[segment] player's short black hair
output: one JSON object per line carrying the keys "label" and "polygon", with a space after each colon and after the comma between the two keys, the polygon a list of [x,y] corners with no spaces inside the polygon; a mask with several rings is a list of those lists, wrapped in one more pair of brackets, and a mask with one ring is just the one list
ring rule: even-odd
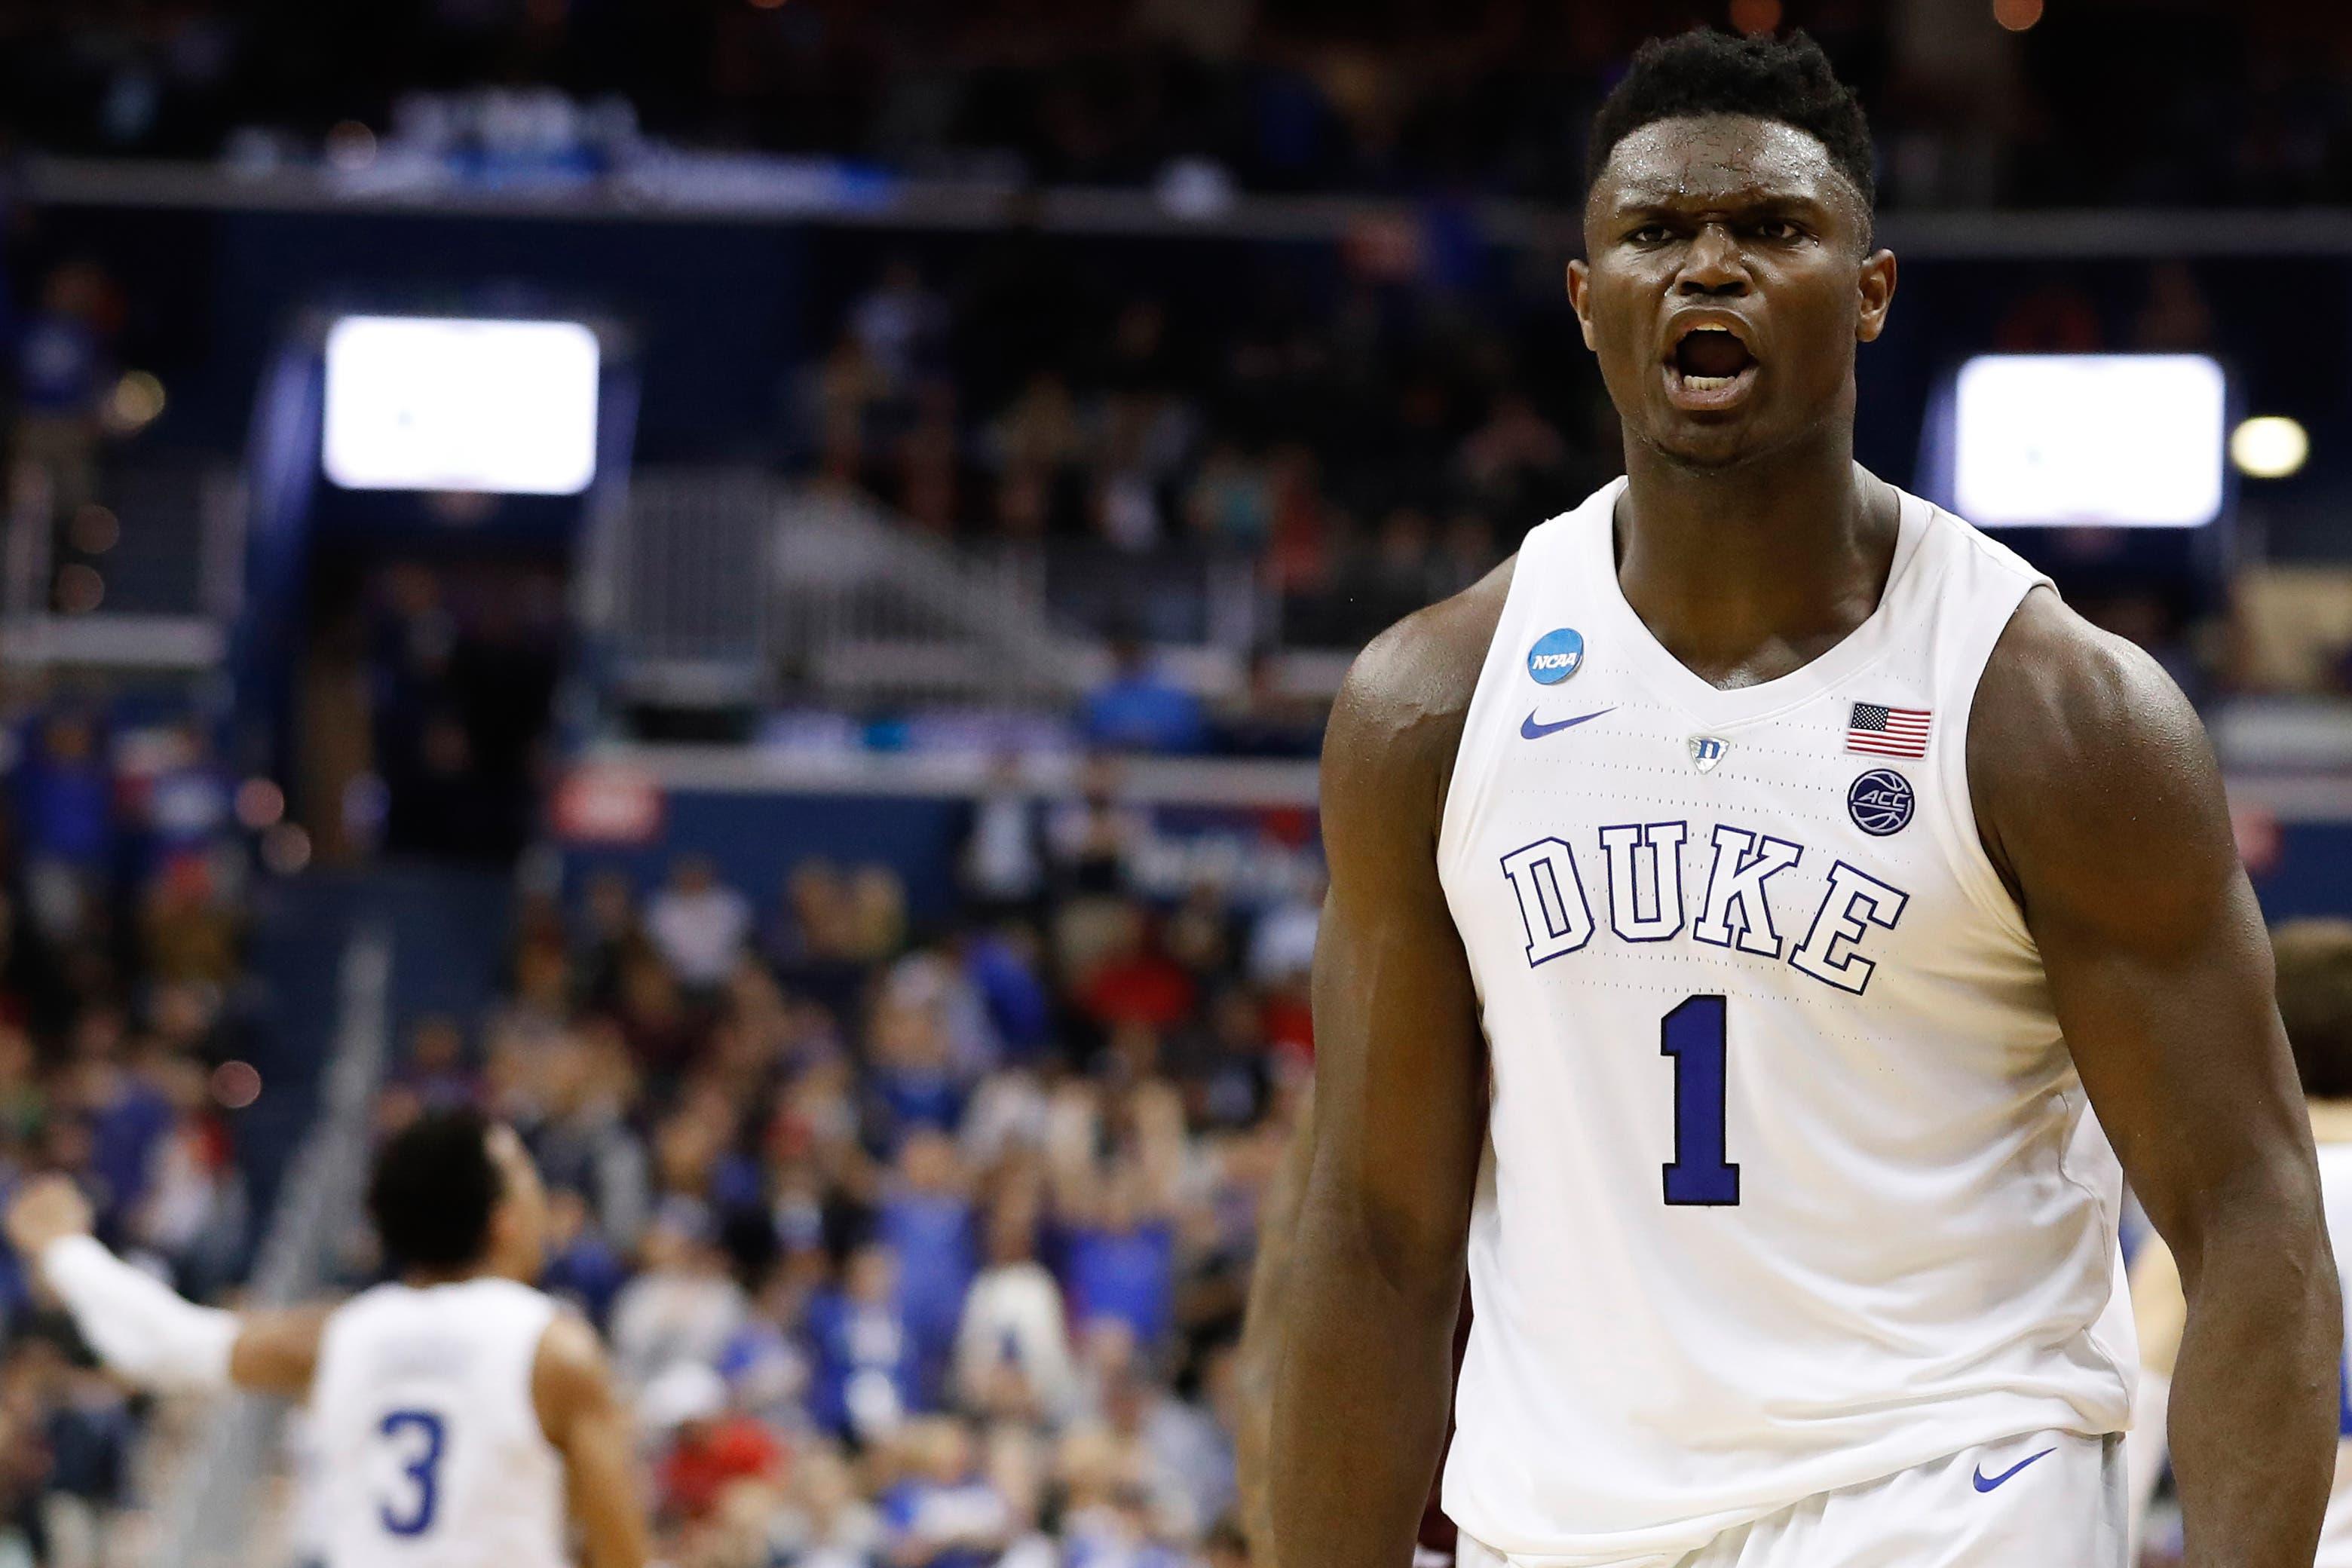
{"label": "player's short black hair", "polygon": [[2306,920],[2282,923],[2273,933],[2277,969],[2277,1001],[2296,1066],[2307,1098],[2352,1100],[2352,921]]}
{"label": "player's short black hair", "polygon": [[377,1154],[367,1194],[368,1209],[388,1258],[395,1268],[453,1271],[478,1262],[488,1249],[491,1214],[503,1194],[503,1180],[488,1151],[488,1119],[472,1107],[428,1110],[387,1139]]}
{"label": "player's short black hair", "polygon": [[1721,114],[1740,115],[1786,123],[1814,137],[1826,149],[1834,166],[1852,182],[1868,213],[1875,201],[1873,145],[1866,118],[1856,94],[1838,79],[1824,51],[1801,29],[1780,38],[1766,35],[1740,37],[1701,26],[1675,37],[1650,40],[1636,52],[1628,73],[1606,97],[1594,118],[1587,155],[1587,187],[1595,183],[1618,142],[1645,126],[1664,120]]}

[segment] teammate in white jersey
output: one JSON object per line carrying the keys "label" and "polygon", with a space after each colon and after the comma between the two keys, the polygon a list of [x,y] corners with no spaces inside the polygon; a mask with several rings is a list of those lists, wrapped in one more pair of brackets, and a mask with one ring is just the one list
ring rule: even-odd
{"label": "teammate in white jersey", "polygon": [[[2352,1268],[2352,921],[2301,921],[2282,925],[2275,932],[2278,1003],[2310,1107],[2328,1230],[2339,1271]],[[2160,1240],[2149,1240],[2134,1261],[2131,1288],[2140,1332],[2142,1371],[2130,1466],[2136,1519],[2145,1518],[2166,1460],[2162,1423],[2180,1352],[2186,1311],[2178,1261]],[[2352,1383],[2347,1383],[2341,1400],[2334,1479],[2314,1568],[2352,1568]]]}
{"label": "teammate in white jersey", "polygon": [[593,1328],[526,1283],[538,1278],[544,1249],[546,1199],[534,1166],[514,1131],[470,1111],[432,1112],[393,1135],[379,1154],[368,1194],[372,1216],[402,1282],[379,1286],[337,1307],[232,1312],[195,1306],[115,1257],[89,1235],[89,1208],[69,1182],[47,1177],[28,1185],[7,1215],[8,1237],[69,1310],[85,1338],[110,1369],[150,1388],[195,1391],[236,1387],[308,1400],[320,1454],[328,1568],[566,1568],[568,1519],[577,1525],[586,1568],[641,1568],[646,1558],[645,1525],[630,1461],[630,1431]]}
{"label": "teammate in white jersey", "polygon": [[1856,350],[1886,325],[1897,265],[1872,242],[1872,147],[1861,110],[1811,41],[1696,33],[1644,49],[1595,120],[1584,240],[1568,290],[1622,426],[1627,478],[1532,532],[1513,563],[1379,637],[1351,669],[1328,726],[1321,796],[1330,884],[1318,958],[1315,1144],[1281,1326],[1272,1446],[1272,1523],[1279,1568],[1402,1568],[1445,1426],[1451,1334],[1466,1263],[1474,1308],[1443,1492],[1465,1568],[2121,1568],[2126,1524],[2121,1452],[2136,1358],[2116,1236],[2123,1172],[2189,1270],[2189,1313],[2171,1416],[2192,1563],[2273,1568],[2309,1563],[2333,1463],[2339,1307],[2308,1126],[2271,994],[2268,948],[2197,717],[2149,658],[2084,623],[2011,552],[1853,462]]}

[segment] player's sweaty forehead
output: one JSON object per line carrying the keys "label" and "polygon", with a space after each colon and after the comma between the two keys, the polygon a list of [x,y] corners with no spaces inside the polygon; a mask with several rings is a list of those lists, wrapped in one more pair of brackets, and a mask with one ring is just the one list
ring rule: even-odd
{"label": "player's sweaty forehead", "polygon": [[1585,215],[1589,239],[1614,221],[1643,214],[1732,215],[1767,211],[1811,213],[1843,229],[1863,225],[1860,196],[1816,138],[1787,123],[1748,116],[1713,115],[1654,121],[1628,135],[1615,146],[1591,192]]}

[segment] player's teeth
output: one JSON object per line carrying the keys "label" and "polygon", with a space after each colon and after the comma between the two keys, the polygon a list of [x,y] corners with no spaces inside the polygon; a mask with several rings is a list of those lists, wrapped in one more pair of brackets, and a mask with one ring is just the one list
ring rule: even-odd
{"label": "player's teeth", "polygon": [[1734,376],[1713,376],[1690,374],[1684,377],[1685,386],[1690,389],[1703,392],[1716,390],[1730,385],[1738,377]]}

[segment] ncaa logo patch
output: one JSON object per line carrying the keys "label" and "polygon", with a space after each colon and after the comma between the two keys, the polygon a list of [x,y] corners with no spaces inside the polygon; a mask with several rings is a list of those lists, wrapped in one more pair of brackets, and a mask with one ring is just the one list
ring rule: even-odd
{"label": "ncaa logo patch", "polygon": [[1528,673],[1538,684],[1555,685],[1576,674],[1585,658],[1585,643],[1580,632],[1572,628],[1559,628],[1548,633],[1535,642],[1528,656]]}
{"label": "ncaa logo patch", "polygon": [[1916,795],[1906,777],[1890,767],[1868,770],[1854,780],[1847,795],[1848,810],[1856,826],[1873,837],[1888,837],[1899,831],[1911,821],[1916,808]]}

